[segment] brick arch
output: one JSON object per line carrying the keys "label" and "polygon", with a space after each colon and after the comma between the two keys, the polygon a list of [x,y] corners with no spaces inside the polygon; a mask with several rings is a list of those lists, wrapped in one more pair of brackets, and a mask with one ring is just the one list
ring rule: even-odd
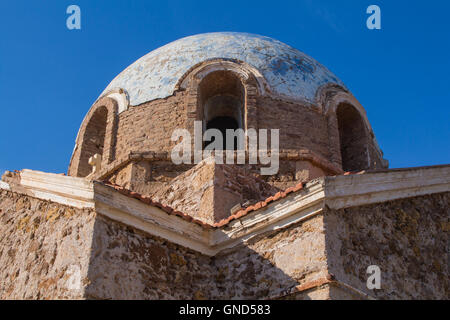
{"label": "brick arch", "polygon": [[177,90],[183,90],[187,91],[186,98],[187,120],[187,127],[193,137],[194,133],[194,121],[203,121],[203,107],[200,102],[199,87],[203,79],[212,73],[221,71],[231,73],[239,79],[244,89],[243,113],[242,126],[244,130],[251,128],[258,129],[256,101],[258,95],[262,95],[270,89],[263,76],[255,69],[243,63],[239,62],[217,59],[204,62],[193,67],[182,77],[176,86]]}
{"label": "brick arch", "polygon": [[333,105],[333,101],[337,95],[342,94],[347,94],[350,92],[346,88],[334,83],[328,83],[321,86],[317,91],[315,95],[315,101],[318,108],[320,112],[325,113],[330,109],[330,105]]}
{"label": "brick arch", "polygon": [[253,85],[259,94],[264,95],[271,92],[271,89],[263,75],[254,67],[242,61],[233,59],[234,60],[217,58],[215,59],[210,59],[199,63],[191,67],[178,81],[175,87],[175,91],[184,90],[192,86],[192,80],[200,80],[207,76],[209,73],[220,70],[225,70],[232,71],[240,77],[242,81]]}
{"label": "brick arch", "polygon": [[358,110],[353,105],[346,103],[342,103],[337,106],[336,113],[336,117],[338,125],[340,148],[342,167],[343,171],[356,171],[368,169],[370,166],[370,159],[368,145],[370,144],[368,131]]}
{"label": "brick arch", "polygon": [[92,168],[88,163],[88,158],[97,153],[102,153],[102,168],[114,160],[116,140],[118,116],[118,106],[116,101],[111,98],[105,97],[100,99],[93,105],[84,119],[81,126],[77,137],[74,151],[69,168],[68,174],[72,176],[84,177],[90,174]]}
{"label": "brick arch", "polygon": [[[384,168],[388,168],[388,161],[383,158],[383,153],[379,147],[372,128],[370,124],[365,110],[356,98],[346,89],[334,84],[327,84],[319,89],[316,95],[316,102],[320,112],[324,114],[327,120],[329,142],[329,148],[331,155],[331,159],[332,163],[348,171],[355,171],[367,169]],[[360,165],[348,165],[347,155],[343,155],[342,142],[342,123],[340,130],[339,125],[338,108],[341,106],[347,106],[352,108],[352,112],[354,119],[360,119],[359,133],[363,136],[358,142],[358,144],[365,140],[366,151],[364,153],[367,158],[367,165],[362,165],[362,159],[357,161]],[[355,128],[355,135],[357,130]]]}
{"label": "brick arch", "polygon": [[339,85],[331,84],[327,84],[320,88],[319,88],[316,94],[316,102],[318,106],[320,111],[327,116],[331,114],[335,114],[337,108],[340,104],[345,103],[352,105],[360,114],[370,134],[373,135],[373,131],[367,116],[366,111],[356,98],[347,90]]}

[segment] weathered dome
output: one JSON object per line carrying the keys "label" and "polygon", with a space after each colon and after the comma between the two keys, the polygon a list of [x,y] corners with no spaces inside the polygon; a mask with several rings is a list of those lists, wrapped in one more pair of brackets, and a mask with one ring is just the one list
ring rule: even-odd
{"label": "weathered dome", "polygon": [[113,80],[104,91],[101,96],[115,89],[121,88],[127,91],[131,105],[138,105],[148,101],[172,95],[179,80],[194,66],[207,60],[216,59],[226,59],[243,62],[256,69],[264,78],[272,94],[295,100],[304,100],[308,102],[312,102],[319,87],[327,83],[334,83],[344,86],[340,80],[326,68],[307,55],[279,41],[267,37],[244,33],[222,32],[201,34],[187,37],[168,44],[147,54],[128,67]]}
{"label": "weathered dome", "polygon": [[[217,150],[243,151],[250,162],[250,143],[234,138],[227,140],[226,131],[241,129],[250,135],[256,131],[270,133],[271,147],[277,148],[280,161],[274,168],[279,170],[267,179],[272,185],[282,189],[316,177],[339,174],[345,171],[356,171],[387,167],[363,107],[336,77],[330,71],[308,56],[289,46],[271,38],[242,33],[208,33],[180,39],[149,53],[131,65],[115,78],[91,107],[80,128],[68,173],[70,175],[110,181],[130,188],[134,191],[149,195],[158,190],[161,183],[165,183],[191,169],[192,161],[198,163],[198,157],[192,157],[191,150],[206,149],[211,141],[206,134],[209,128],[225,134],[221,145]],[[183,137],[188,155],[182,165],[175,165],[172,158],[175,148],[174,137],[181,128],[192,137]],[[262,170],[266,164],[262,162],[250,165],[246,170]],[[259,135],[257,148],[262,152],[270,146],[264,144]],[[279,139],[273,144],[272,138]]]}

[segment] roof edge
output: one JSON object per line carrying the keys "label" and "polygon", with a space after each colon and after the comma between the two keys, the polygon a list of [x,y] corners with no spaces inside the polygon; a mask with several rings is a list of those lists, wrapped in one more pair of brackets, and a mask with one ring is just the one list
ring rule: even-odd
{"label": "roof edge", "polygon": [[230,249],[259,235],[276,230],[282,229],[309,219],[323,212],[325,208],[338,210],[339,209],[445,192],[450,192],[450,165],[399,169],[324,177],[313,180],[303,185],[291,188],[265,200],[265,205],[257,204],[214,226],[201,223],[184,214],[175,212],[171,209],[125,189],[114,187],[98,181],[91,182],[81,178],[30,170],[21,170],[20,175],[20,182],[17,186],[4,182],[0,183],[0,190],[20,193],[70,206],[93,208],[100,214],[114,220],[209,256],[213,256],[224,250]]}

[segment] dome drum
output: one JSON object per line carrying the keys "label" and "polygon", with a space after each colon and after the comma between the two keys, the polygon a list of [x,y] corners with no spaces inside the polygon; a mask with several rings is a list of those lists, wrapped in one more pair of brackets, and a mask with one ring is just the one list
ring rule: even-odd
{"label": "dome drum", "polygon": [[[308,56],[278,41],[265,37],[245,34],[225,33],[215,33],[184,38],[154,51],[135,62],[112,81],[92,107],[81,126],[69,169],[69,175],[87,177],[91,179],[111,179],[150,195],[157,185],[167,183],[193,166],[174,167],[170,159],[170,153],[175,144],[170,138],[175,129],[185,129],[194,134],[194,121],[203,121],[203,131],[211,127],[221,129],[280,129],[280,170],[275,176],[263,178],[276,187],[288,187],[298,182],[325,175],[333,175],[348,171],[369,170],[388,167],[379,148],[364,109],[343,84],[330,71]],[[91,173],[88,160],[97,153],[102,153],[102,164],[97,173]],[[257,168],[249,166],[247,171],[255,173]]]}

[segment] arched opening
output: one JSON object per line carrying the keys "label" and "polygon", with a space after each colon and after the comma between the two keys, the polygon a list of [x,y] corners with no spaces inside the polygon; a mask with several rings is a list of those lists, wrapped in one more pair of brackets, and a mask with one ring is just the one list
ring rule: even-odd
{"label": "arched opening", "polygon": [[[237,137],[233,137],[233,142],[227,141],[226,132],[227,129],[244,129],[243,118],[245,98],[245,90],[240,79],[233,72],[227,71],[215,71],[206,76],[201,82],[199,88],[199,106],[202,114],[203,124],[203,130],[212,129],[217,129],[222,133],[223,139],[223,145],[222,150],[230,149],[233,150],[238,150],[238,144]],[[204,147],[215,141],[204,142]],[[227,148],[228,144],[232,145],[232,148]]]}
{"label": "arched opening", "polygon": [[108,113],[107,108],[102,106],[96,110],[87,124],[83,139],[83,144],[81,150],[80,163],[78,172],[78,176],[85,177],[92,172],[92,168],[88,162],[90,157],[96,154],[100,154],[104,159],[104,155],[103,153],[105,145],[105,140],[107,121],[107,115]]}
{"label": "arched opening", "polygon": [[357,171],[367,169],[369,165],[367,145],[368,145],[368,140],[367,131],[363,119],[358,111],[354,107],[349,104],[344,103],[339,105],[336,111],[339,132],[341,156],[342,158],[342,166],[344,171]]}

